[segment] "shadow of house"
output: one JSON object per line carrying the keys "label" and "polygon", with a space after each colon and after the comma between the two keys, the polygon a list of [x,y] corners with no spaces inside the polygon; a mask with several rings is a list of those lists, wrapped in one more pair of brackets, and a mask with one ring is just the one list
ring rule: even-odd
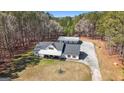
{"label": "shadow of house", "polygon": [[84,52],[80,52],[79,59],[84,60],[88,55],[88,54]]}

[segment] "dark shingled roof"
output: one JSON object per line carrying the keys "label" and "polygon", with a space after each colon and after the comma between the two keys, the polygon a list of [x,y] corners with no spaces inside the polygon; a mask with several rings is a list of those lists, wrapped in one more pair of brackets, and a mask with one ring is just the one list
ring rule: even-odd
{"label": "dark shingled roof", "polygon": [[53,43],[54,42],[39,42],[36,46],[36,48],[44,49]]}
{"label": "dark shingled roof", "polygon": [[60,42],[55,42],[51,45],[54,45],[57,50],[62,50],[64,45],[64,43]]}
{"label": "dark shingled roof", "polygon": [[49,45],[53,45],[57,50],[62,50],[63,48],[64,43],[60,42],[39,42],[36,46],[34,50],[38,50],[47,48]]}
{"label": "dark shingled roof", "polygon": [[79,56],[80,52],[80,44],[66,44],[65,49],[63,55],[68,55]]}
{"label": "dark shingled roof", "polygon": [[72,37],[60,36],[58,39],[58,41],[68,41],[75,42],[73,41],[77,42],[80,41],[79,37]]}

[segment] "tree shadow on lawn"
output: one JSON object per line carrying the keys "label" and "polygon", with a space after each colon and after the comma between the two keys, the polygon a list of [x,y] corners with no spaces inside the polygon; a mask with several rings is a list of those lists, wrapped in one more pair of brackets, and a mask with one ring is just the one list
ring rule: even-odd
{"label": "tree shadow on lawn", "polygon": [[84,52],[80,52],[79,59],[84,60],[88,55],[88,54]]}
{"label": "tree shadow on lawn", "polygon": [[26,68],[26,67],[30,65],[31,66],[33,66],[39,64],[39,63],[41,59],[40,58],[35,56],[31,53],[27,54],[29,53],[25,53],[25,54],[16,55],[11,62],[11,66],[7,67],[9,69],[6,70],[5,68],[4,72],[0,73],[0,78],[5,78],[3,79],[8,78],[9,78],[13,79],[18,77],[18,72],[20,72]]}
{"label": "tree shadow on lawn", "polygon": [[33,55],[29,55],[31,56],[21,58],[21,59],[16,61],[15,63],[14,61],[15,69],[15,70],[20,72],[21,71],[27,67],[29,65],[36,65],[40,62],[40,58]]}
{"label": "tree shadow on lawn", "polygon": [[13,79],[18,77],[17,71],[18,72],[20,72],[26,68],[27,66],[31,65],[32,66],[37,65],[40,61],[41,59],[40,58],[33,55],[33,54],[29,54],[31,55],[25,56],[21,55],[23,56],[19,55],[17,58],[17,55],[13,61],[12,60],[13,64],[13,68],[11,70],[12,76],[11,76]]}

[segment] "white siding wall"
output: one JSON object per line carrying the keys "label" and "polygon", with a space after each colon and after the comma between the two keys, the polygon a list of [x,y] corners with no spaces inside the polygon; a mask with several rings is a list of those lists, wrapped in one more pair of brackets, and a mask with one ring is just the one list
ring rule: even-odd
{"label": "white siding wall", "polygon": [[45,55],[49,55],[56,56],[61,56],[62,51],[58,51],[53,45],[49,45],[46,49],[42,49],[38,52],[39,56],[43,57],[41,56]]}
{"label": "white siding wall", "polygon": [[46,55],[61,56],[62,51],[52,50],[41,50],[38,52],[39,56]]}

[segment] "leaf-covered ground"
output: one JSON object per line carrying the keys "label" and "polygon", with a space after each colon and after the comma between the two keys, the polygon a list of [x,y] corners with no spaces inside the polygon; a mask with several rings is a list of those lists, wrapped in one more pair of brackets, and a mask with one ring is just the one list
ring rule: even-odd
{"label": "leaf-covered ground", "polygon": [[124,78],[124,72],[123,67],[120,61],[119,60],[118,55],[112,55],[110,56],[106,48],[105,47],[105,42],[100,40],[93,40],[89,38],[85,37],[82,37],[82,40],[87,41],[93,42],[96,46],[96,51],[98,56],[100,67],[101,72],[102,76],[102,79],[105,80],[109,81],[112,80],[123,80]]}

